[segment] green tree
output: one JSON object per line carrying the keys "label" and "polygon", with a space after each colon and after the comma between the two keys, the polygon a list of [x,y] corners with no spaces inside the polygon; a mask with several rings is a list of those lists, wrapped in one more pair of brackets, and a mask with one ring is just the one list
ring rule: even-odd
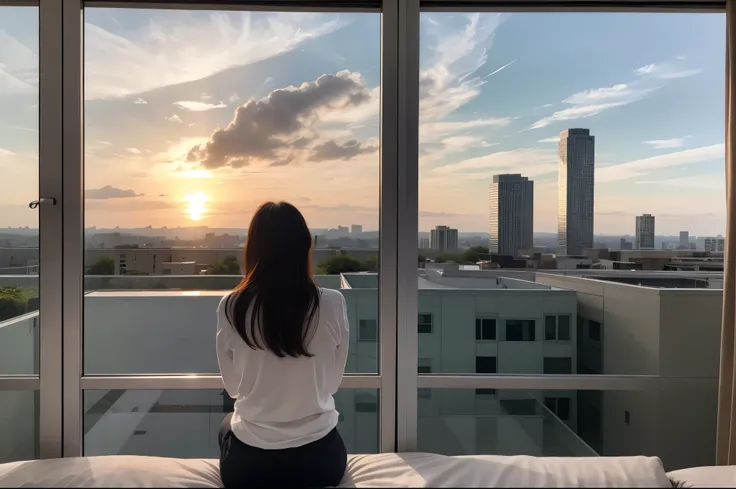
{"label": "green tree", "polygon": [[481,260],[489,260],[489,250],[487,247],[479,246],[474,246],[463,252],[460,258],[462,262],[474,264]]}
{"label": "green tree", "polygon": [[365,262],[362,261],[347,255],[336,255],[320,262],[316,268],[316,273],[323,275],[337,275],[343,273],[366,271],[367,270]]}
{"label": "green tree", "polygon": [[12,318],[26,313],[27,305],[27,301],[21,288],[12,286],[6,286],[4,287],[0,287],[0,321]]}
{"label": "green tree", "polygon": [[363,264],[365,271],[377,272],[378,270],[378,255],[369,255],[363,262]]}
{"label": "green tree", "polygon": [[456,253],[443,253],[435,258],[435,263],[458,263],[462,262],[462,256]]}
{"label": "green tree", "polygon": [[209,266],[205,273],[209,275],[241,275],[241,270],[236,257],[231,255],[227,255],[224,259]]}
{"label": "green tree", "polygon": [[87,275],[115,275],[115,263],[113,258],[103,256],[99,258],[97,262],[90,267],[87,272]]}

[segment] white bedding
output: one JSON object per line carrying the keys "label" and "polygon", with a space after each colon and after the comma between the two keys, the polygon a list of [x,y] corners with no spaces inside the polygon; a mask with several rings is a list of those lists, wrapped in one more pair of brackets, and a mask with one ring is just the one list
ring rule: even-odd
{"label": "white bedding", "polygon": [[667,475],[673,480],[683,482],[686,487],[736,487],[736,466],[713,466],[709,467],[697,467],[678,470],[670,472]]}
{"label": "white bedding", "polygon": [[[421,453],[389,453],[373,455],[353,455],[349,457],[347,473],[340,487],[593,487],[671,487],[660,460],[653,457],[587,458],[552,458],[484,456],[451,457]],[[221,487],[217,460],[187,459],[129,456],[107,456],[29,461],[0,464],[0,487]]]}

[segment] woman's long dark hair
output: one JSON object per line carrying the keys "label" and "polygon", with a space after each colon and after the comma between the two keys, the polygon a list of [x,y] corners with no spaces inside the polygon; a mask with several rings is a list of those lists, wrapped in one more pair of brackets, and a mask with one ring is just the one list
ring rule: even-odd
{"label": "woman's long dark hair", "polygon": [[[247,231],[247,239],[244,252],[244,278],[225,302],[227,319],[246,344],[254,350],[269,350],[280,358],[289,357],[312,356],[307,350],[308,337],[314,317],[318,314],[320,293],[312,278],[311,263],[312,237],[302,214],[291,204],[284,202],[268,202],[261,205],[254,215]],[[251,307],[251,318],[246,325],[246,316]]]}

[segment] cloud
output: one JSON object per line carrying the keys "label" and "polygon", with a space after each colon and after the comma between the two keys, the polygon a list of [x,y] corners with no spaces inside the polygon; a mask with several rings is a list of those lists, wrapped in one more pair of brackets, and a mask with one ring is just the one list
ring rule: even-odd
{"label": "cloud", "polygon": [[595,179],[596,183],[617,181],[646,176],[658,169],[668,168],[717,159],[723,159],[725,155],[725,144],[715,144],[707,146],[660,155],[596,169]]}
{"label": "cloud", "polygon": [[128,151],[131,153],[138,155],[142,154],[142,153],[139,149],[135,148],[128,148]]}
{"label": "cloud", "polygon": [[589,117],[611,108],[627,105],[641,99],[653,89],[644,87],[635,88],[628,84],[617,84],[610,87],[605,87],[577,92],[562,101],[573,106],[555,112],[551,115],[536,121],[532,124],[531,129],[543,128],[553,123],[563,121]]}
{"label": "cloud", "polygon": [[139,194],[131,189],[121,189],[107,185],[97,189],[88,189],[85,194],[86,199],[103,200],[125,198],[130,198],[142,196],[144,194]]}
{"label": "cloud", "polygon": [[661,185],[682,188],[693,188],[704,189],[721,190],[725,189],[725,180],[724,173],[710,173],[694,175],[685,177],[681,177],[658,180],[649,180],[637,181],[636,184],[649,185]]}
{"label": "cloud", "polygon": [[373,153],[379,148],[376,146],[366,146],[355,140],[351,140],[343,144],[338,144],[333,139],[324,143],[319,144],[312,148],[312,153],[309,158],[312,161],[335,160],[349,160],[361,154]]}
{"label": "cloud", "polygon": [[16,153],[12,151],[1,148],[0,149],[0,157],[8,157],[16,155]]}
{"label": "cloud", "polygon": [[651,140],[641,142],[644,144],[648,144],[652,146],[656,149],[663,149],[678,148],[684,146],[684,142],[685,138],[672,138],[674,139],[658,140]]}
{"label": "cloud", "polygon": [[170,122],[181,123],[183,122],[181,118],[177,115],[175,114],[170,117],[167,118]]}
{"label": "cloud", "polygon": [[36,94],[38,89],[38,54],[4,30],[0,29],[0,45],[2,49],[0,53],[0,94],[7,95],[13,95]]}
{"label": "cloud", "polygon": [[444,176],[468,173],[477,173],[484,172],[490,175],[510,172],[515,173],[520,173],[525,176],[535,176],[557,171],[557,155],[553,152],[531,149],[517,149],[515,150],[497,152],[438,167],[432,170],[433,175]]}
{"label": "cloud", "polygon": [[229,102],[232,103],[236,102],[240,100],[240,96],[236,93],[233,93],[228,99]]}
{"label": "cloud", "polygon": [[[478,97],[486,80],[475,73],[487,62],[487,53],[491,46],[497,29],[507,17],[502,14],[484,14],[481,23],[481,14],[475,13],[466,16],[467,21],[463,29],[454,30],[448,35],[446,30],[441,30],[439,34],[433,36],[434,29],[429,29],[422,42],[427,42],[429,64],[420,71],[420,122],[438,121]],[[488,75],[495,74],[513,64],[515,60]],[[441,26],[447,21],[437,22],[437,27]],[[432,14],[427,14],[428,21],[432,20]]]}
{"label": "cloud", "polygon": [[194,101],[178,101],[173,103],[180,108],[191,111],[197,111],[195,112],[205,111],[222,108],[226,108],[228,106],[222,102],[218,104],[214,104],[202,102]]}
{"label": "cloud", "polygon": [[446,122],[428,122],[421,124],[419,129],[420,133],[420,139],[423,141],[433,140],[437,137],[470,130],[491,127],[503,127],[509,124],[513,120],[510,118],[488,118],[466,121]]}
{"label": "cloud", "polygon": [[700,73],[703,71],[699,68],[691,69],[685,69],[676,67],[673,63],[665,62],[664,63],[654,64],[649,64],[641,67],[635,70],[635,73],[642,76],[665,80],[678,79],[692,76]]}
{"label": "cloud", "polygon": [[556,137],[551,137],[538,140],[537,142],[544,143],[558,143],[560,139],[560,137],[558,136]]}
{"label": "cloud", "polygon": [[[371,99],[364,81],[359,74],[342,71],[334,75],[326,74],[311,82],[304,82],[301,86],[275,90],[262,100],[251,100],[236,109],[234,118],[225,129],[217,129],[206,143],[193,146],[188,153],[187,161],[197,162],[210,169],[226,166],[239,167],[247,165],[254,161],[265,161],[273,165],[287,164],[296,159],[299,153],[305,151],[309,143],[319,137],[314,126],[322,115],[330,111],[340,111],[364,104]],[[325,145],[324,150],[331,149]]]}
{"label": "cloud", "polygon": [[519,59],[517,58],[510,62],[503,65],[489,74],[484,76],[483,78],[486,79],[496,74],[515,63]]}
{"label": "cloud", "polygon": [[[97,16],[92,14],[86,16],[85,31],[85,94],[88,99],[110,99],[141,93],[166,86],[200,80],[233,67],[247,65],[270,58],[294,49],[306,40],[322,36],[344,25],[339,15],[318,13],[271,13],[266,22],[259,22],[250,12],[228,12],[198,13],[170,11],[164,19],[151,17],[140,27],[117,30],[113,33],[95,24]],[[194,64],[187,60],[198,60]],[[0,45],[6,47],[0,38]]]}
{"label": "cloud", "polygon": [[137,98],[134,102],[134,104],[139,105],[148,104],[148,102],[142,98]]}

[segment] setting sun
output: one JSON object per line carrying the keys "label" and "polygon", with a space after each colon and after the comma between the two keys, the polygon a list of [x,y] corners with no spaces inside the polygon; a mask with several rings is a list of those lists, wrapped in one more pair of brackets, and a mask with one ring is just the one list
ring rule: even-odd
{"label": "setting sun", "polygon": [[185,210],[189,218],[194,221],[199,221],[207,211],[205,205],[209,198],[206,194],[200,193],[192,193],[194,194],[189,194],[184,197],[184,201],[188,204]]}

